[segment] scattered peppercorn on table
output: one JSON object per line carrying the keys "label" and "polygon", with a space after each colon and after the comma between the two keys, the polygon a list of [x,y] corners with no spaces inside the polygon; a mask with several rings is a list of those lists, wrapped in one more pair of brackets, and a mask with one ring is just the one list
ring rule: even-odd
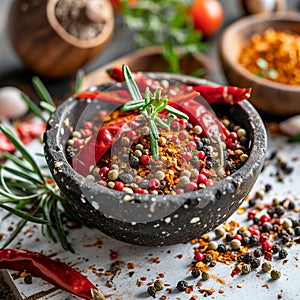
{"label": "scattered peppercorn on table", "polygon": [[[269,147],[264,169],[249,196],[232,217],[215,231],[194,240],[189,243],[158,248],[134,246],[113,239],[96,230],[89,228],[72,228],[69,232],[70,240],[75,251],[74,255],[66,251],[40,234],[40,230],[36,225],[28,224],[21,234],[19,241],[11,245],[12,248],[32,249],[67,263],[78,270],[100,289],[108,299],[146,299],[154,296],[158,299],[201,299],[204,295],[219,299],[236,299],[241,296],[244,300],[256,297],[268,299],[297,299],[299,292],[297,285],[299,273],[298,259],[300,247],[299,213],[300,209],[300,187],[298,183],[300,172],[300,143],[289,143],[287,138],[269,134]],[[24,269],[24,272],[11,271],[14,283],[22,298],[39,299],[80,299],[52,286],[39,278],[31,277]],[[4,239],[16,225],[19,219],[11,218],[1,223],[0,231]],[[4,212],[0,211],[3,218]]]}

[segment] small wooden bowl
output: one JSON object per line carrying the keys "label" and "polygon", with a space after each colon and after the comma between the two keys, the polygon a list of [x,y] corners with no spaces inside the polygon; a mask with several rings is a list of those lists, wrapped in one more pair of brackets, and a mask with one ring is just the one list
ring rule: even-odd
{"label": "small wooden bowl", "polygon": [[112,36],[114,25],[114,14],[112,6],[109,0],[103,0],[103,4],[105,9],[105,14],[103,13],[105,24],[100,34],[91,39],[80,39],[67,32],[58,21],[55,14],[55,6],[59,0],[45,0],[41,1],[27,0],[15,0],[11,7],[9,18],[9,36],[13,47],[24,63],[33,71],[39,75],[49,78],[59,78],[71,75],[97,55],[106,45]]}
{"label": "small wooden bowl", "polygon": [[[121,66],[124,64],[129,65],[132,71],[137,72],[163,72],[166,70],[167,64],[162,55],[162,50],[160,46],[151,46],[141,49],[137,50],[127,55],[117,59],[91,72],[84,77],[81,88],[83,90],[89,89],[88,88],[93,85],[99,85],[106,82],[111,80],[106,71],[112,67]],[[212,75],[211,65],[208,57],[201,52],[195,54],[187,56],[181,59],[180,64],[180,69],[182,74],[188,75],[192,75],[196,71],[200,69],[204,71],[204,79],[211,79]]]}
{"label": "small wooden bowl", "polygon": [[242,87],[252,87],[252,95],[250,100],[260,111],[268,113],[272,115],[284,117],[300,113],[300,86],[294,86],[275,82],[256,76],[239,64],[238,59],[241,50],[245,42],[249,40],[254,33],[261,34],[267,29],[271,27],[280,31],[287,30],[300,35],[300,19],[298,14],[292,13],[283,13],[269,14],[265,13],[245,17],[233,23],[225,29],[221,37],[219,47],[219,54],[224,73],[227,79],[230,84]]}

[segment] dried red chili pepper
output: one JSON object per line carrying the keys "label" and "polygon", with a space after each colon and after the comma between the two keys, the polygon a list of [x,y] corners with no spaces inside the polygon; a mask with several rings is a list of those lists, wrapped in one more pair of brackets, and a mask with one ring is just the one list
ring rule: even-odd
{"label": "dried red chili pepper", "polygon": [[5,249],[0,251],[0,268],[5,268],[18,271],[29,271],[33,276],[37,276],[54,285],[84,299],[90,300],[91,299],[105,299],[101,292],[84,276],[73,268],[62,262],[50,258],[40,253],[27,250]]}

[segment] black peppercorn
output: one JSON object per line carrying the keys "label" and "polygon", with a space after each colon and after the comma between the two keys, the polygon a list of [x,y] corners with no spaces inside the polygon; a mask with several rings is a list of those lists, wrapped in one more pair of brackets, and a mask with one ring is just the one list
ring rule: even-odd
{"label": "black peppercorn", "polygon": [[250,245],[253,246],[257,245],[259,241],[258,237],[255,235],[254,235],[250,237]]}
{"label": "black peppercorn", "polygon": [[273,217],[275,213],[275,208],[273,207],[269,207],[271,208],[268,208],[267,213],[271,216],[269,217]]}
{"label": "black peppercorn", "polygon": [[203,143],[200,141],[198,141],[197,140],[196,145],[198,151],[202,150],[203,147]]}
{"label": "black peppercorn", "polygon": [[247,263],[248,263],[253,259],[253,255],[249,252],[247,252],[244,256],[244,260],[243,261]]}
{"label": "black peppercorn", "polygon": [[279,258],[282,259],[286,258],[288,254],[286,250],[285,249],[281,249],[279,252]]}
{"label": "black peppercorn", "polygon": [[217,250],[219,253],[223,253],[226,252],[226,246],[223,244],[219,244]]}
{"label": "black peppercorn", "polygon": [[243,237],[241,241],[241,244],[244,246],[248,245],[250,242],[250,238],[248,237]]}
{"label": "black peppercorn", "polygon": [[275,254],[279,252],[281,249],[281,248],[278,244],[274,244],[272,248],[272,252]]}
{"label": "black peppercorn", "polygon": [[271,184],[266,184],[265,187],[265,192],[269,192],[272,188]]}
{"label": "black peppercorn", "polygon": [[260,219],[258,217],[254,217],[253,220],[252,220],[254,225],[260,224],[259,223]]}
{"label": "black peppercorn", "polygon": [[24,282],[27,284],[32,284],[32,275],[31,274],[27,274],[24,278]]}
{"label": "black peppercorn", "polygon": [[147,290],[149,294],[149,295],[154,297],[156,293],[156,288],[155,290],[154,286],[149,286]]}
{"label": "black peppercorn", "polygon": [[191,274],[194,278],[198,278],[201,274],[201,272],[198,268],[194,268],[191,273]]}
{"label": "black peppercorn", "polygon": [[261,231],[264,232],[268,232],[273,229],[273,225],[269,222],[264,222],[261,227]]}
{"label": "black peppercorn", "polygon": [[258,248],[254,250],[253,255],[257,258],[262,256],[262,250],[259,248]]}
{"label": "black peppercorn", "polygon": [[288,205],[288,209],[291,210],[293,210],[295,207],[295,203],[291,201],[290,201]]}
{"label": "black peppercorn", "polygon": [[294,232],[296,236],[300,236],[300,226],[296,226],[298,227],[295,227]]}
{"label": "black peppercorn", "polygon": [[226,242],[230,242],[233,238],[231,234],[229,233],[227,233],[225,237]]}
{"label": "black peppercorn", "polygon": [[129,162],[131,167],[138,167],[139,165],[139,158],[135,156],[131,156],[129,159]]}
{"label": "black peppercorn", "polygon": [[259,267],[260,265],[260,260],[257,258],[255,258],[250,261],[251,268],[253,268],[254,269]]}
{"label": "black peppercorn", "polygon": [[178,291],[182,291],[180,292],[186,291],[186,290],[188,286],[188,285],[187,281],[181,280],[183,281],[180,281],[177,283],[177,287]]}
{"label": "black peppercorn", "polygon": [[202,140],[201,140],[204,145],[208,145],[208,147],[211,143],[210,144],[210,139],[208,138],[203,137]]}
{"label": "black peppercorn", "polygon": [[277,215],[277,216],[281,217],[280,216],[284,215],[285,211],[284,207],[280,205],[275,207],[275,212]]}
{"label": "black peppercorn", "polygon": [[254,207],[256,203],[257,199],[253,198],[251,198],[250,200],[249,198],[248,205],[250,207]]}
{"label": "black peppercorn", "polygon": [[241,263],[239,262],[244,262],[244,255],[240,255],[239,257],[238,255],[237,262]]}

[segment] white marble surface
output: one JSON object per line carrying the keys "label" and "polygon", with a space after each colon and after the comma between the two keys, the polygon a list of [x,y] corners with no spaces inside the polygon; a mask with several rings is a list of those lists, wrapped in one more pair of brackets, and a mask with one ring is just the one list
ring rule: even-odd
{"label": "white marble surface", "polygon": [[[109,295],[108,299],[145,299],[150,297],[146,292],[148,283],[155,280],[159,273],[165,274],[163,280],[173,291],[170,295],[166,289],[157,293],[157,300],[162,295],[166,295],[168,299],[191,299],[191,295],[197,295],[200,300],[203,296],[195,285],[198,280],[191,278],[189,268],[193,260],[193,247],[192,243],[174,245],[161,248],[141,247],[128,244],[115,240],[94,229],[85,228],[70,230],[70,240],[75,250],[75,254],[62,250],[59,245],[52,242],[41,235],[38,228],[29,224],[20,235],[19,240],[10,246],[40,251],[66,262],[77,268],[81,271],[107,295]],[[215,267],[210,269],[210,273],[216,278],[221,278],[226,283],[222,284],[211,278],[203,284],[202,288],[215,288],[216,292],[211,297],[216,300],[221,299],[236,299],[241,298],[245,300],[260,299],[277,299],[278,295],[282,294],[284,299],[299,299],[300,293],[298,280],[300,273],[298,262],[300,245],[294,245],[287,249],[288,253],[287,262],[276,259],[272,262],[273,267],[281,270],[283,276],[277,281],[270,279],[270,274],[261,273],[260,268],[246,275],[229,276],[235,266],[218,263]],[[300,171],[300,143],[289,144],[283,137],[271,137],[269,141],[269,153],[275,149],[280,149],[280,155],[285,156],[288,162],[295,168],[292,174],[286,176],[283,183],[277,183],[275,176],[269,176],[275,173],[274,164],[268,164],[258,180],[250,195],[254,194],[257,190],[264,187],[266,183],[272,184],[272,189],[263,200],[266,204],[276,197],[282,200],[289,196],[300,208],[300,187],[299,183]],[[33,278],[33,283],[29,285],[24,283],[23,279],[16,280],[15,285],[24,299],[46,299],[57,300],[78,298],[58,289],[54,291],[51,285],[38,278]],[[114,285],[111,289],[106,286],[106,282],[111,276],[97,276],[91,271],[91,267],[105,271],[109,269],[112,262],[110,255],[111,251],[117,251],[119,260],[124,262],[120,274],[116,275],[113,281]],[[187,280],[189,284],[194,285],[194,290],[191,294],[181,293],[176,290],[176,285],[179,280]],[[15,224],[17,220],[12,217],[2,222],[0,228],[0,232],[7,234],[8,227]],[[235,213],[231,218],[245,225],[250,225],[246,213],[242,214]],[[48,290],[53,290],[50,294],[37,298],[31,298],[42,291],[46,294]],[[136,267],[132,270],[126,265],[132,261]],[[159,263],[154,263],[152,259],[159,256]],[[143,284],[139,287],[136,282],[140,280]],[[129,271],[134,271],[133,275],[129,277]],[[241,207],[247,207],[247,201]],[[242,288],[238,288],[238,284],[242,284]],[[225,294],[219,293],[220,288]],[[299,212],[295,218],[299,219]],[[263,287],[266,283],[269,287]],[[4,212],[0,211],[3,217]],[[142,281],[143,276],[146,280]]]}

